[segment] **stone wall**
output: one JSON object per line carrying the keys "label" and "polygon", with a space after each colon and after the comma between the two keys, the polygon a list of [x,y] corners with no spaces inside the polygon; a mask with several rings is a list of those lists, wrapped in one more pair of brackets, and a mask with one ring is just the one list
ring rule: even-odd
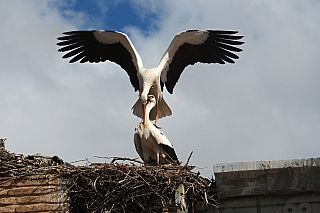
{"label": "stone wall", "polygon": [[0,178],[0,213],[19,212],[67,212],[67,209],[65,185],[61,180],[57,178],[52,175],[38,175],[36,176],[26,177],[17,179],[8,177],[9,178]]}
{"label": "stone wall", "polygon": [[251,162],[229,163],[218,164],[214,165],[214,170],[218,191],[219,201],[222,206],[219,210],[215,209],[208,211],[213,213],[217,212],[226,213],[313,213],[320,213],[320,158],[310,158],[308,159],[278,160],[274,161],[257,161]]}

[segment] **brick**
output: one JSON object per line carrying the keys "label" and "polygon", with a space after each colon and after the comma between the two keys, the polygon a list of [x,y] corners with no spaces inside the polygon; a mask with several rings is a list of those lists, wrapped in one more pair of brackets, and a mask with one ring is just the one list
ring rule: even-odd
{"label": "brick", "polygon": [[22,205],[13,205],[4,207],[0,207],[0,212],[3,213],[20,212],[20,213],[31,212],[44,212],[53,211],[57,213],[58,212],[65,212],[61,205],[55,204],[51,204],[43,203],[45,204],[40,204]]}
{"label": "brick", "polygon": [[0,195],[17,196],[22,195],[31,195],[42,194],[46,194],[60,190],[60,187],[54,186],[30,186],[26,187],[17,187],[5,190],[0,191]]}
{"label": "brick", "polygon": [[48,194],[46,195],[36,196],[10,197],[4,198],[0,198],[0,204],[5,205],[14,205],[18,204],[39,203],[43,203],[41,202],[50,203],[57,203],[61,202],[64,196],[64,194],[58,192],[56,193]]}

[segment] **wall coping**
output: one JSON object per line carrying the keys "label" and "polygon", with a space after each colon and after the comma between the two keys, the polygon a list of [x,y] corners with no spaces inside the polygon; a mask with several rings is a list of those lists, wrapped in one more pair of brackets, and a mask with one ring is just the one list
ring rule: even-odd
{"label": "wall coping", "polygon": [[263,170],[270,169],[290,168],[295,167],[320,167],[320,157],[316,158],[305,158],[297,159],[275,160],[270,160],[250,161],[244,162],[224,163],[214,164],[213,169],[214,167],[214,173],[230,172],[237,171]]}

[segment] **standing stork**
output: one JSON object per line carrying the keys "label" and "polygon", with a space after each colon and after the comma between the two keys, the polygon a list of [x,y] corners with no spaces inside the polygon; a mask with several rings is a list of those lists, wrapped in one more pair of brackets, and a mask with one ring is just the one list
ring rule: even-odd
{"label": "standing stork", "polygon": [[127,35],[121,32],[100,30],[93,30],[91,31],[77,31],[63,32],[64,36],[57,38],[61,41],[56,44],[62,47],[57,51],[64,52],[68,52],[62,58],[71,58],[70,63],[78,61],[82,63],[88,62],[93,63],[108,61],[114,62],[121,66],[128,74],[132,85],[136,91],[139,90],[139,98],[132,108],[133,114],[141,118],[145,117],[145,111],[148,94],[154,95],[157,101],[156,106],[150,113],[150,119],[155,120],[155,124],[158,119],[172,114],[171,110],[163,98],[163,89],[164,85],[171,95],[175,86],[185,67],[199,62],[204,63],[217,63],[221,64],[230,63],[234,63],[234,59],[240,58],[234,52],[240,52],[243,50],[235,46],[245,43],[239,40],[244,36],[235,35],[238,31],[210,30],[190,30],[182,32],[176,35],[162,57],[157,67],[149,69],[144,67],[140,56]]}
{"label": "standing stork", "polygon": [[156,161],[157,165],[162,164],[174,163],[178,163],[178,159],[176,154],[173,148],[173,146],[163,133],[157,128],[153,125],[149,118],[149,114],[156,104],[156,98],[152,95],[147,95],[146,112],[146,116],[144,117],[142,122],[140,122],[136,128],[136,132],[134,135],[134,142],[136,150],[143,161],[147,163],[151,161]]}

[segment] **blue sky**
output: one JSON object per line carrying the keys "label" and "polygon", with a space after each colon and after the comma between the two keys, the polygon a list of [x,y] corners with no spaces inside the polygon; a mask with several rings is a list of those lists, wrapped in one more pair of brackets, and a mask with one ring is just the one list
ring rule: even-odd
{"label": "blue sky", "polygon": [[99,1],[89,0],[85,1],[81,0],[77,0],[61,6],[60,8],[62,11],[66,10],[70,10],[84,14],[88,18],[88,22],[81,26],[84,28],[93,29],[105,29],[121,31],[128,26],[136,27],[145,32],[147,32],[152,29],[156,28],[152,23],[158,19],[158,14],[151,12],[145,11],[141,11],[130,1],[119,0],[115,1]]}
{"label": "blue sky", "polygon": [[2,30],[0,34],[0,94],[0,137],[7,137],[6,148],[13,152],[27,154],[41,153],[45,155],[57,155],[69,162],[83,159],[87,159],[92,162],[103,161],[93,156],[109,156],[138,157],[133,144],[134,129],[140,121],[130,110],[138,97],[131,85],[127,75],[118,65],[109,62],[96,64],[69,64],[58,51],[57,39],[63,32],[73,30],[102,29],[123,31],[128,34],[140,55],[146,67],[155,67],[174,36],[178,33],[190,29],[212,29],[237,30],[244,38],[243,52],[239,54],[240,58],[235,64],[217,65],[196,64],[185,69],[172,95],[164,91],[164,97],[174,115],[159,120],[158,123],[168,138],[172,142],[181,161],[185,163],[190,153],[194,151],[190,163],[197,166],[203,176],[211,176],[213,172],[213,164],[231,162],[319,157],[320,143],[320,71],[320,28],[320,2],[315,0],[255,1],[225,1],[207,0],[194,2],[182,0],[170,1],[65,1],[59,0],[21,1],[0,1],[0,15]]}

